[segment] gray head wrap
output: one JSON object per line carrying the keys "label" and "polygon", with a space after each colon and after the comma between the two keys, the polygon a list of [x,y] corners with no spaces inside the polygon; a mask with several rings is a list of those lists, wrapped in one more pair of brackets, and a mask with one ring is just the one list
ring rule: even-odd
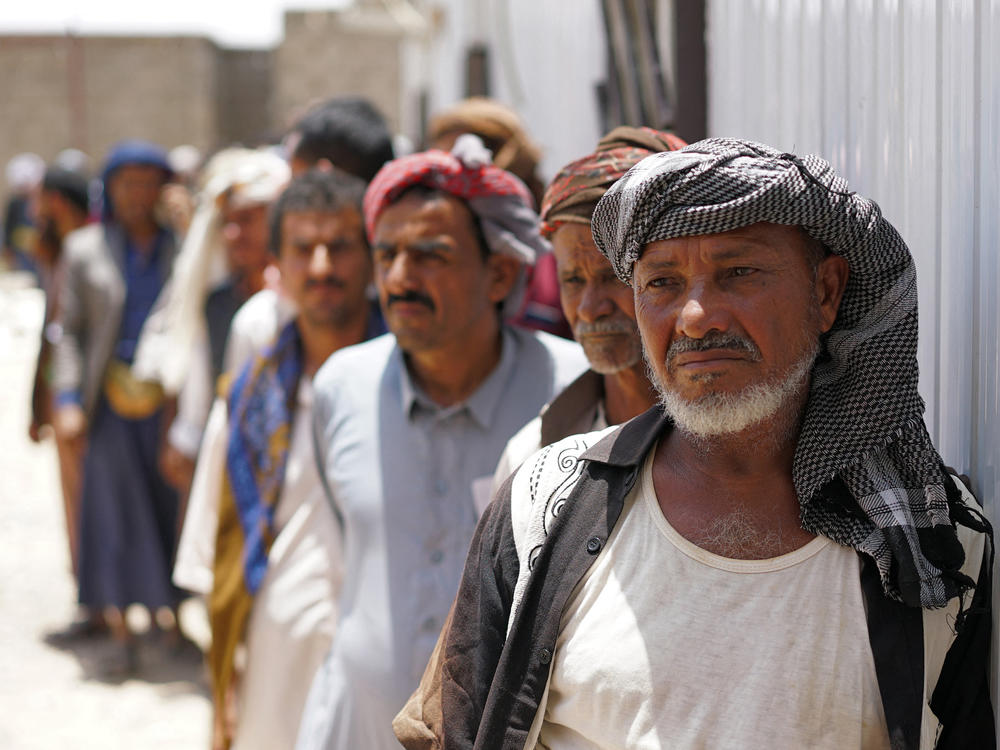
{"label": "gray head wrap", "polygon": [[923,419],[924,404],[918,393],[916,275],[912,258],[900,235],[882,216],[877,204],[851,191],[826,161],[812,155],[800,158],[757,143],[733,139],[707,139],[677,151],[651,155],[636,165],[604,195],[595,210],[592,224],[595,241],[622,280],[630,284],[633,266],[648,242],[669,238],[717,233],[759,222],[797,225],[848,262],[851,275],[832,330],[823,337],[822,352],[814,368],[807,406],[794,460],[793,479],[800,503],[803,528],[857,549],[875,560],[886,594],[913,606],[940,607],[974,583],[959,572],[965,556],[951,519],[961,513],[954,486],[930,440]]}

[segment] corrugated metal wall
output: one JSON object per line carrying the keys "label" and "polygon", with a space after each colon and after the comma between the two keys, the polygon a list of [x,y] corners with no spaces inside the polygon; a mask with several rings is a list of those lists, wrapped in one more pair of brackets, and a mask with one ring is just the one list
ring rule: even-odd
{"label": "corrugated metal wall", "polygon": [[920,304],[920,369],[928,426],[947,463],[969,473],[995,524],[1000,521],[1000,302],[1000,0],[708,0],[709,133],[754,138],[788,151],[817,153],[829,159],[857,190],[877,201],[908,243],[917,264]]}
{"label": "corrugated metal wall", "polygon": [[442,24],[434,33],[432,43],[408,53],[404,90],[415,91],[426,88],[430,94],[428,105],[431,114],[452,105],[464,96],[465,55],[470,44],[485,44],[490,53],[492,96],[513,107],[520,114],[533,138],[544,147],[541,175],[546,180],[569,161],[592,151],[601,133],[596,85],[606,76],[605,40],[600,5],[596,0],[438,0],[434,4],[441,9]]}

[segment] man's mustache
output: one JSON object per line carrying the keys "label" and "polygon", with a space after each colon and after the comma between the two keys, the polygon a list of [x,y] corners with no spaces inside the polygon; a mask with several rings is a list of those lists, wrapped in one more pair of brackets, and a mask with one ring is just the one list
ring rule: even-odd
{"label": "man's mustache", "polygon": [[666,355],[666,363],[669,368],[673,367],[673,362],[678,355],[689,352],[696,352],[712,350],[728,350],[747,353],[755,360],[759,360],[761,355],[759,349],[755,343],[747,337],[732,333],[723,333],[716,331],[711,331],[701,338],[693,338],[685,336],[674,341],[669,348]]}
{"label": "man's mustache", "polygon": [[390,308],[397,302],[422,304],[432,312],[436,309],[434,303],[430,297],[415,291],[409,291],[402,294],[388,294],[386,301],[386,307]]}
{"label": "man's mustache", "polygon": [[637,325],[626,320],[613,320],[599,320],[594,322],[578,321],[573,329],[574,337],[578,339],[588,335],[601,335],[612,334],[629,335],[638,336]]}
{"label": "man's mustache", "polygon": [[305,281],[305,289],[308,290],[323,288],[330,288],[341,289],[346,286],[345,282],[341,279],[331,276],[321,278],[310,278]]}

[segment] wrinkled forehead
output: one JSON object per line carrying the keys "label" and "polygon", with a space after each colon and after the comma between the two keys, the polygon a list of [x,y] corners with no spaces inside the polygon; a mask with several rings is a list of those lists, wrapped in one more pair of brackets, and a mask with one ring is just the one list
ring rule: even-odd
{"label": "wrinkled forehead", "polygon": [[695,252],[709,260],[732,260],[771,257],[777,260],[802,261],[814,269],[828,251],[801,226],[780,224],[771,222],[757,222],[720,232],[664,237],[642,243],[636,262],[632,267],[632,276],[652,248],[660,263],[673,254],[678,259]]}

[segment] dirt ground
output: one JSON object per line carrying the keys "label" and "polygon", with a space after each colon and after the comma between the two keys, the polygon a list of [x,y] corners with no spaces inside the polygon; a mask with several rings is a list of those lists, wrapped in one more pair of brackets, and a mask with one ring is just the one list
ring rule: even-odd
{"label": "dirt ground", "polygon": [[[75,615],[75,590],[69,563],[54,446],[50,438],[36,445],[27,438],[30,392],[43,308],[42,294],[36,289],[24,288],[24,278],[0,273],[0,677],[0,747],[9,750],[49,750],[67,748],[205,750],[209,746],[210,708],[202,664],[193,649],[179,658],[148,637],[141,642],[139,673],[121,682],[101,679],[100,663],[107,650],[107,643],[94,642],[67,649],[50,646],[44,636],[65,626]],[[192,638],[204,645],[207,632],[204,610],[198,601],[188,601],[181,610],[182,623]],[[140,623],[142,611],[129,614]]]}

